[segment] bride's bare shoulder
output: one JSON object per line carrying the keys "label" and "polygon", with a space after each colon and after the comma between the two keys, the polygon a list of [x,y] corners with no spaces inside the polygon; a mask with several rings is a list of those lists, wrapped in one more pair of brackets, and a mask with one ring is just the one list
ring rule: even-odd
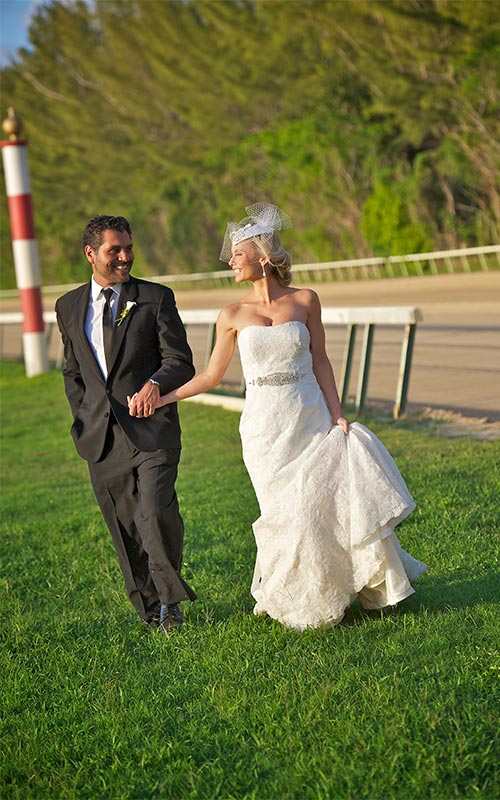
{"label": "bride's bare shoulder", "polygon": [[237,329],[236,321],[238,316],[241,314],[242,306],[242,302],[236,302],[223,307],[220,311],[217,322],[217,324],[225,328]]}
{"label": "bride's bare shoulder", "polygon": [[308,288],[298,287],[289,287],[293,292],[295,296],[295,300],[305,306],[314,306],[319,302],[319,298],[317,292],[313,290]]}

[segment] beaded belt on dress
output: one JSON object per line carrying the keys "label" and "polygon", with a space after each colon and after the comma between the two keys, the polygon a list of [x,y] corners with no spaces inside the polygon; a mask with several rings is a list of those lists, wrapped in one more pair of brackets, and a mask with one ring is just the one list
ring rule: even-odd
{"label": "beaded belt on dress", "polygon": [[273,373],[265,376],[257,377],[248,381],[246,385],[255,386],[279,386],[293,383],[298,381],[300,378],[305,377],[305,373],[300,373],[297,371],[287,372]]}

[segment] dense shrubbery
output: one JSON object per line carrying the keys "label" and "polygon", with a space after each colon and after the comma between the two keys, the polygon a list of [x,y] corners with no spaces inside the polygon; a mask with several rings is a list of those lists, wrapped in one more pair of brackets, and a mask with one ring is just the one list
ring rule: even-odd
{"label": "dense shrubbery", "polygon": [[[285,206],[296,227],[287,239],[296,262],[494,243],[500,238],[500,138],[499,103],[500,27],[495,4],[482,0],[304,0],[298,4],[282,0],[96,0],[95,4],[67,0],[40,7],[30,29],[32,49],[20,52],[11,66],[2,71],[4,109],[11,104],[25,121],[44,283],[65,282],[88,277],[78,241],[86,218],[95,213],[123,213],[131,219],[136,237],[137,271],[149,275],[219,268],[217,257],[226,219],[243,217],[245,204],[264,198]],[[2,213],[3,286],[14,286],[7,213]]]}

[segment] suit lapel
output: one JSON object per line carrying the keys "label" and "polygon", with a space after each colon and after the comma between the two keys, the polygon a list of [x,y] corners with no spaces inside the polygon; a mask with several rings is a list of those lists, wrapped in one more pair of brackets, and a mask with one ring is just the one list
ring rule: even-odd
{"label": "suit lapel", "polygon": [[77,319],[76,330],[84,349],[88,356],[88,360],[100,380],[104,382],[104,379],[85,332],[85,326],[91,291],[91,284],[90,280],[88,284],[82,287],[82,295],[77,305],[76,314]]}
{"label": "suit lapel", "polygon": [[85,332],[85,323],[90,297],[91,285],[90,282],[83,287],[82,295],[78,304],[77,317],[77,327],[78,331],[85,339],[88,342]]}
{"label": "suit lapel", "polygon": [[137,285],[134,279],[130,278],[128,282],[122,285],[117,311],[115,318],[115,329],[113,335],[113,343],[110,361],[108,368],[108,374],[110,374],[113,368],[121,346],[126,334],[131,319],[136,309],[132,308],[122,322],[117,324],[120,316],[126,307],[127,302],[136,302],[138,291]]}

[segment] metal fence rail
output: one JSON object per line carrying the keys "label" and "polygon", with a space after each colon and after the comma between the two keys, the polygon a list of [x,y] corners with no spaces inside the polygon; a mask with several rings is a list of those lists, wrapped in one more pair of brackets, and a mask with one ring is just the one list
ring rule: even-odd
{"label": "metal fence rail", "polygon": [[[363,334],[355,400],[356,412],[362,411],[366,403],[374,331],[377,324],[403,327],[403,335],[399,361],[397,386],[392,416],[397,419],[406,409],[411,369],[413,349],[417,323],[423,319],[422,312],[417,307],[370,307],[344,308],[324,307],[322,311],[322,319],[325,326],[343,326],[346,330],[343,359],[338,388],[342,403],[346,405],[353,362],[355,342],[358,328],[363,327]],[[187,310],[182,313],[182,318],[189,334],[189,328],[193,326],[202,326],[206,328],[205,343],[204,364],[207,364],[215,342],[215,325],[219,312],[217,308],[203,310]],[[56,322],[55,311],[44,311],[44,318],[48,347],[56,345],[56,366],[61,368],[63,357],[62,344]],[[3,357],[3,331],[5,326],[12,325],[22,326],[22,312],[0,313],[0,356]],[[242,375],[238,395],[242,395],[244,391],[244,381]],[[19,332],[19,353],[22,354],[21,337]]]}
{"label": "metal fence rail", "polygon": [[[414,344],[417,323],[424,319],[421,310],[415,307],[323,307],[322,312],[322,320],[325,327],[337,325],[346,328],[343,359],[338,388],[339,395],[344,406],[347,401],[354,354],[355,343],[358,327],[363,326],[363,334],[355,400],[355,409],[358,414],[366,405],[367,393],[375,326],[379,324],[403,327],[403,337],[401,347],[396,395],[393,407],[393,415],[395,420],[406,410]],[[201,311],[192,310],[183,312],[183,321],[187,329],[192,325],[207,325],[207,332],[205,359],[206,366],[215,342],[215,323],[220,310],[209,309]],[[244,381],[242,376],[240,387],[240,394],[244,393]]]}

